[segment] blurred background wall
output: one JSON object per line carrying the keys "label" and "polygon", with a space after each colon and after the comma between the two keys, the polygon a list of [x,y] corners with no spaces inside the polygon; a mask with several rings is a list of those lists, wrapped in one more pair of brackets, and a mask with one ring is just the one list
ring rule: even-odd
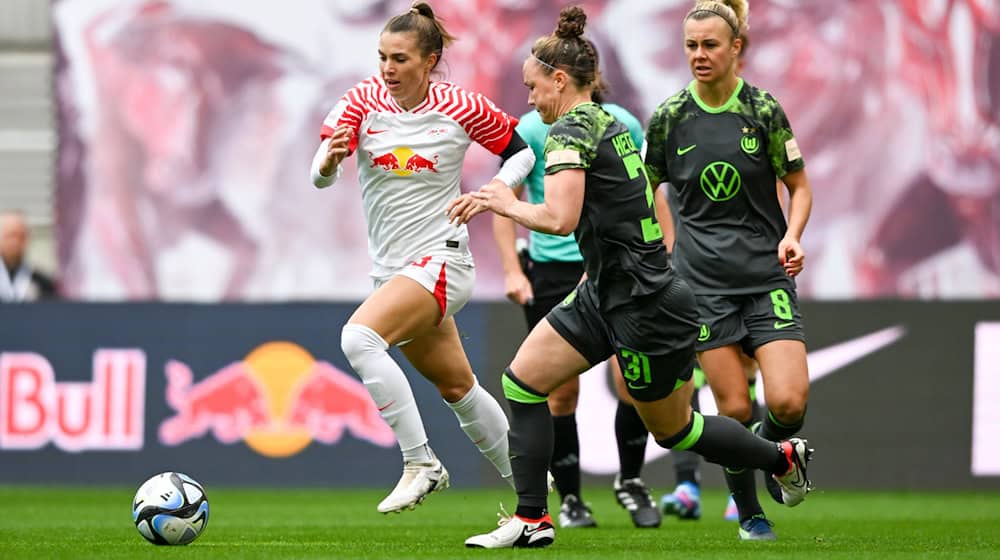
{"label": "blurred background wall", "polygon": [[[58,272],[66,295],[84,300],[217,300],[358,299],[369,291],[367,250],[354,166],[370,164],[363,156],[347,161],[348,176],[333,190],[315,191],[306,173],[323,116],[348,87],[377,71],[375,44],[385,19],[404,10],[408,2],[303,0],[284,5],[261,1],[234,3],[218,0],[11,0],[0,5],[0,63],[2,67],[0,154],[7,175],[0,190],[4,204],[25,207],[38,231],[34,252]],[[798,284],[803,297],[825,299],[888,297],[963,299],[1000,296],[1000,9],[995,0],[798,2],[753,1],[746,79],[771,92],[782,102],[802,147],[815,194],[813,217],[803,240],[811,265]],[[646,121],[656,105],[690,81],[681,43],[681,22],[689,1],[588,0],[589,32],[599,46],[612,98]],[[561,2],[547,0],[439,1],[433,7],[460,39],[444,56],[443,78],[484,93],[515,115],[528,109],[518,69],[532,39],[550,31]],[[477,299],[502,298],[502,281],[487,220],[473,222],[473,250],[478,262]],[[463,188],[473,189],[492,176],[498,161],[484,150],[474,148],[467,159]]]}

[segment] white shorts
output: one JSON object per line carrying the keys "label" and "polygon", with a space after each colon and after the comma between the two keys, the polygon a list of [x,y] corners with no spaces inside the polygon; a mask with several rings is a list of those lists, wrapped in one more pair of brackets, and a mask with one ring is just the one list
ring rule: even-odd
{"label": "white shorts", "polygon": [[410,263],[392,275],[374,279],[375,290],[397,275],[405,276],[416,281],[435,297],[441,312],[441,322],[457,313],[470,300],[475,280],[475,266],[462,259],[439,255],[428,255]]}

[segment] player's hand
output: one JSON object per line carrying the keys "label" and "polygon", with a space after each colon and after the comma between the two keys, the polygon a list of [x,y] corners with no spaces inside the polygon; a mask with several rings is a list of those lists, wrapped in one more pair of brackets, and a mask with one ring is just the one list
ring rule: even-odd
{"label": "player's hand", "polygon": [[519,270],[505,274],[505,294],[508,299],[520,305],[530,305],[533,301],[533,290],[530,281],[522,271]]}
{"label": "player's hand", "polygon": [[472,197],[471,193],[465,193],[448,203],[446,207],[446,213],[451,224],[456,225],[460,225],[468,223],[473,217],[487,210]]}
{"label": "player's hand", "polygon": [[353,129],[343,125],[336,128],[330,137],[330,141],[325,158],[320,168],[320,173],[325,176],[332,176],[336,170],[338,166],[346,156],[348,152],[350,140],[353,135]]}
{"label": "player's hand", "polygon": [[786,237],[779,242],[778,249],[778,258],[785,271],[788,276],[793,277],[797,276],[804,268],[805,253],[797,239]]}
{"label": "player's hand", "polygon": [[478,191],[469,193],[477,203],[483,207],[501,216],[509,217],[509,210],[518,200],[512,189],[498,180],[494,180],[483,186]]}

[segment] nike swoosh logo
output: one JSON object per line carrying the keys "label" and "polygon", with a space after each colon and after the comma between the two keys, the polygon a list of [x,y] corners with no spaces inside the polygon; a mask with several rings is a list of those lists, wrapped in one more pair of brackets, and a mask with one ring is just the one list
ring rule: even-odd
{"label": "nike swoosh logo", "polygon": [[539,527],[531,528],[525,527],[523,530],[523,535],[529,537],[541,531],[549,528],[542,525],[537,526]]}
{"label": "nike swoosh logo", "polygon": [[801,469],[797,468],[795,472],[795,478],[791,482],[791,484],[797,487],[802,487],[805,483],[804,477],[802,475]]}
{"label": "nike swoosh logo", "polygon": [[818,380],[852,363],[896,342],[906,334],[906,329],[901,326],[894,326],[857,338],[809,353],[807,359],[811,382]]}
{"label": "nike swoosh logo", "polygon": [[787,322],[775,321],[773,325],[775,329],[783,329],[795,325],[795,322]]}
{"label": "nike swoosh logo", "polygon": [[[597,375],[580,375],[581,388],[578,408],[594,412],[577,418],[579,432],[588,434],[588,442],[593,442],[594,449],[581,455],[581,468],[585,473],[605,475],[617,473],[619,469],[613,426],[605,420],[609,413],[613,416],[618,400],[606,383],[607,366],[599,363],[594,370],[604,373]],[[810,381],[815,382],[849,365],[892,345],[908,333],[903,326],[897,325],[875,331],[823,348],[809,352],[807,356]],[[698,393],[703,415],[717,414],[717,408],[709,387],[704,387]],[[655,445],[648,445],[646,455],[646,462],[655,460],[667,454],[667,450]],[[764,394],[762,379],[758,378],[757,393],[759,400]]]}
{"label": "nike swoosh logo", "polygon": [[677,152],[676,152],[678,156],[681,156],[689,152],[695,148],[698,145],[694,144],[684,148],[677,147]]}
{"label": "nike swoosh logo", "polygon": [[379,134],[387,131],[387,129],[379,130],[375,130],[371,128],[368,128],[366,132],[367,134],[372,135]]}
{"label": "nike swoosh logo", "polygon": [[628,384],[629,389],[638,390],[644,389],[648,387],[648,385],[640,386],[635,386],[631,384]]}
{"label": "nike swoosh logo", "polygon": [[395,400],[393,400],[381,407],[378,407],[378,411],[381,412],[385,410],[393,404],[395,403]]}

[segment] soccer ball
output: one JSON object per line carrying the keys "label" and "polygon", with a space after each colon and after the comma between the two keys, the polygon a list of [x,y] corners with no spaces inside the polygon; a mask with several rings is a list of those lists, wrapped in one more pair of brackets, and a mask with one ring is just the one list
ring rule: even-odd
{"label": "soccer ball", "polygon": [[209,514],[209,506],[204,489],[198,482],[184,474],[175,472],[165,472],[152,477],[140,486],[134,498],[132,508],[133,520],[140,534],[152,543],[159,545],[185,545],[196,539],[206,527]]}

